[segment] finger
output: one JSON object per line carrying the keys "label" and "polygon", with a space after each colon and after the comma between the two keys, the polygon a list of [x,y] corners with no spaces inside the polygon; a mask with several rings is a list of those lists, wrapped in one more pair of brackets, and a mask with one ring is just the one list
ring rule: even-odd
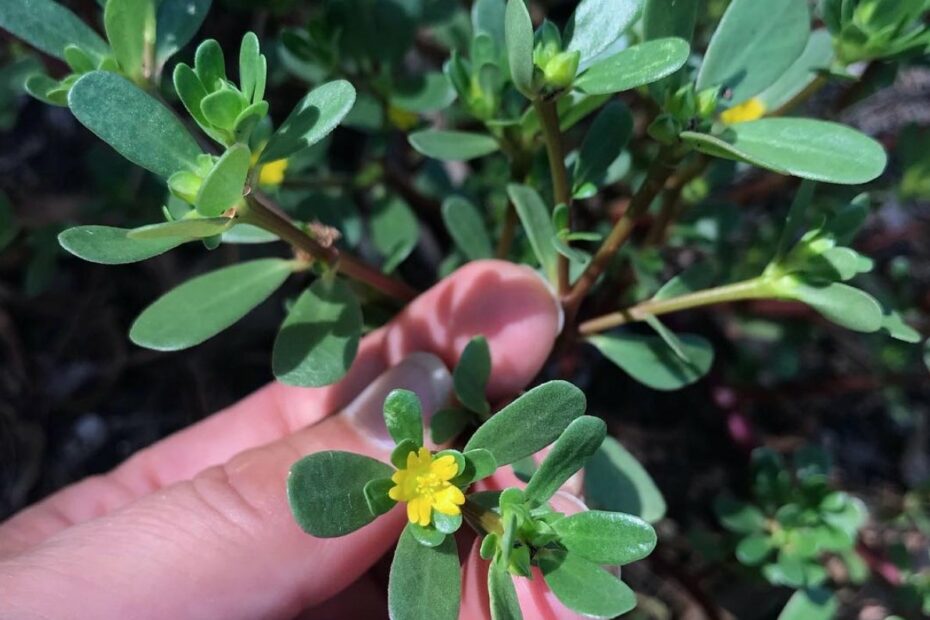
{"label": "finger", "polygon": [[[292,464],[303,455],[324,450],[346,450],[386,460],[390,451],[374,429],[360,427],[359,420],[374,419],[390,389],[401,387],[417,391],[427,415],[439,408],[451,392],[451,378],[440,359],[422,354],[416,362],[405,361],[385,373],[342,413],[269,445],[244,452],[222,466],[207,469],[192,480],[180,482],[134,502],[109,515],[63,530],[42,544],[0,564],[0,617],[97,618],[291,618],[305,608],[322,603],[357,580],[396,540],[406,518],[401,506],[360,530],[338,539],[318,539],[303,533],[293,521],[286,498],[285,479]],[[425,369],[427,356],[433,369]]]}
{"label": "finger", "polygon": [[0,554],[22,550],[61,529],[108,513],[135,499],[180,480],[186,480],[210,466],[226,462],[238,452],[276,440],[317,421],[342,407],[384,369],[414,351],[431,351],[451,365],[470,338],[480,333],[488,337],[494,369],[489,386],[489,397],[496,398],[524,387],[541,368],[558,332],[561,312],[548,287],[532,270],[501,261],[477,261],[468,264],[416,300],[389,325],[363,338],[357,357],[345,379],[330,387],[306,389],[272,383],[231,407],[140,452],[108,474],[87,479],[60,492],[0,525]]}
{"label": "finger", "polygon": [[[541,620],[581,620],[586,617],[576,613],[564,606],[546,586],[543,578],[538,569],[534,568],[532,580],[521,577],[512,577],[523,617]],[[479,551],[481,540],[477,539],[474,543],[463,567],[462,602],[459,620],[491,620],[488,589],[488,577],[489,563],[480,557]],[[584,504],[574,495],[559,492],[551,500],[554,509],[567,515],[586,510]]]}

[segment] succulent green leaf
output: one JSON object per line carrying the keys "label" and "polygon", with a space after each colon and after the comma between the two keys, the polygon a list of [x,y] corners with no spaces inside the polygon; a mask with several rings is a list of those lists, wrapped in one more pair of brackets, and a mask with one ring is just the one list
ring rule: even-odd
{"label": "succulent green leaf", "polygon": [[155,99],[115,73],[95,71],[82,76],[71,89],[68,98],[70,108],[79,121],[128,160],[164,178],[182,169],[196,169],[196,158],[202,151],[174,114]]}
{"label": "succulent green leaf", "polygon": [[212,0],[161,0],[158,4],[156,23],[156,63],[161,66],[172,56],[191,41],[203,22],[210,8]]}
{"label": "succulent green leaf", "polygon": [[480,448],[470,448],[463,455],[466,462],[466,468],[464,473],[463,480],[467,478],[469,483],[486,478],[493,474],[496,470],[498,466],[493,454],[489,450]]}
{"label": "succulent green leaf", "polygon": [[796,591],[778,616],[778,620],[829,620],[835,617],[839,607],[838,601],[833,593],[825,588],[806,588]]}
{"label": "succulent green leaf", "polygon": [[666,510],[666,503],[658,487],[645,469],[616,439],[607,436],[599,449],[589,460],[585,468],[584,484],[586,501],[590,507],[635,515],[650,523],[655,523],[664,517]]}
{"label": "succulent green leaf", "polygon": [[766,519],[764,514],[756,506],[725,496],[721,496],[714,501],[714,509],[723,526],[730,531],[745,534],[761,532],[765,525]]}
{"label": "succulent green leaf", "polygon": [[633,118],[628,107],[620,101],[612,101],[603,107],[593,121],[582,143],[573,171],[573,194],[577,195],[578,191],[586,185],[591,184],[598,187],[602,185],[608,169],[617,158],[632,136],[633,126]]}
{"label": "succulent green leaf", "polygon": [[643,27],[646,40],[653,40],[668,37],[677,37],[689,42],[692,40],[700,0],[646,0],[643,18]]}
{"label": "succulent green leaf", "polygon": [[156,350],[166,351],[181,350],[201,343],[232,325],[273,293],[292,272],[292,261],[270,258],[244,262],[195,277],[165,294],[142,312],[130,328],[130,339],[137,345]]}
{"label": "succulent green leaf", "polygon": [[252,102],[258,80],[258,75],[261,70],[261,59],[260,46],[258,38],[253,32],[248,32],[243,37],[240,48],[239,67],[240,89],[247,101]]}
{"label": "succulent green leaf", "polygon": [[210,125],[203,113],[201,106],[202,101],[209,94],[193,69],[184,63],[179,63],[175,68],[173,75],[173,81],[175,89],[185,108],[203,130],[210,132]]}
{"label": "succulent green leaf", "polygon": [[729,92],[731,100],[738,103],[746,100],[759,93],[778,79],[796,60],[804,49],[810,33],[810,16],[806,0],[773,0],[762,3],[755,0],[733,0],[718,25],[707,50],[697,80],[698,91],[713,87],[719,87]]}
{"label": "succulent green leaf", "polygon": [[249,170],[251,158],[251,154],[247,146],[239,143],[229,148],[217,162],[205,178],[196,198],[196,207],[199,213],[208,217],[218,216],[237,204],[243,197],[244,187]]}
{"label": "succulent green leaf", "polygon": [[491,371],[491,359],[489,347],[486,339],[482,336],[476,336],[467,343],[453,372],[453,382],[456,395],[459,401],[467,408],[482,415],[489,413],[490,407],[485,396],[486,385]]}
{"label": "succulent green leaf", "polygon": [[656,546],[657,538],[655,531],[648,523],[634,516],[626,514],[593,510],[574,514],[555,522],[553,526],[561,544],[569,551],[597,564],[624,565],[647,557]]}
{"label": "succulent green leaf", "polygon": [[684,65],[690,55],[690,45],[683,39],[671,37],[644,42],[628,48],[594,63],[575,80],[575,87],[588,95],[610,94],[633,89],[659,80],[672,74]]}
{"label": "succulent green leaf", "polygon": [[40,50],[52,56],[63,59],[65,47],[75,45],[99,58],[106,56],[109,52],[108,46],[98,34],[67,8],[52,0],[11,0],[0,3],[0,27]]}
{"label": "succulent green leaf", "polygon": [[393,465],[399,469],[407,468],[407,461],[409,453],[417,453],[418,449],[422,445],[422,441],[417,441],[413,439],[405,439],[398,443],[392,452],[390,458]]}
{"label": "succulent green leaf", "polygon": [[413,523],[407,523],[407,529],[420,545],[431,548],[440,546],[446,540],[447,536],[441,532],[432,524],[424,527]]}
{"label": "succulent green leaf", "polygon": [[398,503],[389,497],[389,490],[395,486],[391,478],[377,478],[369,481],[363,488],[363,492],[369,509],[372,515],[378,516],[387,513]]}
{"label": "succulent green leaf", "polygon": [[747,536],[740,541],[736,548],[736,558],[743,564],[749,566],[758,566],[770,555],[774,548],[774,544],[770,536],[766,534],[759,533]]}
{"label": "succulent green leaf", "polygon": [[[921,341],[921,334],[905,322],[899,313],[894,311],[889,311],[884,317],[882,326],[892,338],[915,345]],[[1,248],[3,243],[0,243]]]}
{"label": "succulent green leaf", "polygon": [[288,157],[318,142],[331,133],[349,112],[355,103],[356,91],[347,80],[335,80],[321,85],[313,89],[301,100],[278,130],[273,134],[261,155],[260,162],[264,163]]}
{"label": "succulent green leaf", "polygon": [[67,90],[62,89],[62,83],[42,73],[36,73],[27,77],[24,83],[23,87],[26,93],[38,100],[50,105],[61,106],[67,106]]}
{"label": "succulent green leaf", "polygon": [[832,38],[826,29],[818,29],[811,34],[802,53],[788,69],[773,83],[756,96],[767,111],[777,110],[790,102],[812,84],[821,72],[829,70],[834,58]]}
{"label": "succulent green leaf", "polygon": [[312,454],[298,461],[292,466],[287,481],[288,502],[295,520],[302,529],[314,536],[324,538],[339,537],[361,528],[374,520],[376,516],[369,508],[365,492],[366,485],[375,480],[390,478],[393,472],[390,466],[369,457],[349,452],[335,451],[325,451]]}
{"label": "succulent green leaf", "polygon": [[437,511],[433,511],[432,516],[433,525],[437,531],[443,534],[448,535],[454,534],[461,526],[463,522],[463,518],[461,514],[455,515],[447,515]]}
{"label": "succulent green leaf", "polygon": [[393,106],[413,113],[422,114],[441,110],[449,106],[456,99],[456,92],[444,74],[439,72],[430,72],[424,74],[411,77],[396,84],[390,100]]}
{"label": "succulent green leaf", "polygon": [[580,52],[582,67],[603,52],[612,44],[635,22],[642,8],[643,0],[580,0],[565,29],[566,50]]}
{"label": "succulent green leaf", "polygon": [[398,444],[406,439],[411,440],[420,447],[423,443],[422,407],[419,399],[415,393],[409,390],[396,389],[389,393],[384,402],[383,413],[387,428],[393,440]]}
{"label": "succulent green leaf", "polygon": [[699,336],[686,334],[680,336],[681,347],[690,362],[684,360],[668,347],[661,337],[636,334],[624,332],[619,332],[606,335],[591,336],[587,340],[602,352],[606,357],[639,382],[658,390],[676,390],[696,382],[709,371],[713,361],[713,348],[707,340]]}
{"label": "succulent green leaf", "polygon": [[585,396],[576,386],[564,381],[549,381],[525,393],[500,411],[478,428],[465,447],[464,452],[480,448],[487,449],[493,456],[499,468],[531,455],[553,442],[573,420],[583,415],[586,405]]}
{"label": "succulent green leaf", "polygon": [[497,139],[489,135],[477,133],[447,130],[427,130],[412,133],[407,137],[413,149],[426,156],[445,161],[465,161],[486,155],[500,150]]}
{"label": "succulent green leaf", "polygon": [[446,408],[438,411],[430,420],[430,435],[433,443],[438,444],[442,444],[452,440],[460,434],[468,425],[472,418],[468,412],[462,409],[456,408]]}
{"label": "succulent green leaf", "polygon": [[384,258],[382,269],[385,273],[393,272],[410,254],[416,246],[419,236],[419,228],[416,217],[406,202],[399,197],[391,195],[375,201],[369,222],[372,243]]}
{"label": "succulent green leaf", "polygon": [[202,99],[200,105],[202,114],[210,125],[225,130],[230,131],[234,128],[236,120],[245,108],[245,103],[240,93],[228,88],[222,88],[211,93]]}
{"label": "succulent green leaf", "polygon": [[133,229],[127,234],[128,238],[136,240],[172,238],[178,238],[182,241],[200,239],[223,233],[231,228],[235,223],[235,219],[228,217],[218,217],[214,218],[190,218],[149,225]]}
{"label": "succulent green leaf", "polygon": [[508,195],[512,201],[535,254],[543,271],[550,280],[554,281],[557,267],[557,252],[551,241],[556,235],[550,212],[536,190],[526,185],[508,184],[507,189]]}
{"label": "succulent green leaf", "polygon": [[442,204],[442,217],[446,227],[456,246],[469,260],[478,260],[493,257],[493,250],[490,238],[481,215],[478,210],[470,201],[458,196],[453,196],[446,199]]}
{"label": "succulent green leaf", "polygon": [[474,32],[476,36],[482,33],[488,35],[495,45],[498,52],[502,54],[505,48],[505,37],[504,30],[506,5],[505,0],[477,0],[472,6],[471,19]]}
{"label": "succulent green leaf", "polygon": [[551,549],[543,549],[538,554],[537,559],[546,583],[552,592],[561,602],[574,611],[595,618],[612,618],[632,610],[636,604],[636,598],[634,592],[620,580],[596,564],[574,553]]}
{"label": "succulent green leaf", "polygon": [[221,87],[226,80],[225,59],[222,48],[216,40],[208,39],[199,45],[195,53],[195,71],[208,93],[212,93]]}
{"label": "succulent green leaf", "polygon": [[586,415],[573,420],[555,442],[552,448],[531,478],[524,491],[527,502],[534,507],[547,502],[570,477],[582,469],[587,461],[598,449],[606,436],[606,425],[601,419]]}
{"label": "succulent green leaf", "polygon": [[745,162],[783,174],[819,181],[842,184],[863,184],[875,179],[883,172],[887,161],[886,153],[880,144],[871,138],[847,126],[821,120],[794,118],[769,118],[734,125],[721,137],[689,131],[681,133],[681,139],[700,151],[714,156]]}
{"label": "succulent green leaf", "polygon": [[141,77],[146,45],[146,31],[153,29],[155,16],[153,0],[107,0],[104,12],[104,23],[107,36],[114,55],[124,73],[135,78]]}
{"label": "succulent green leaf", "polygon": [[523,618],[512,577],[505,566],[501,562],[491,561],[488,570],[488,590],[491,616],[492,620],[523,620]]}
{"label": "succulent green leaf", "polygon": [[535,96],[533,83],[534,73],[533,55],[534,37],[532,22],[524,0],[508,0],[505,12],[504,30],[508,61],[512,80],[516,89],[526,97],[531,99]]}
{"label": "succulent green leaf", "polygon": [[128,229],[96,225],[70,228],[59,234],[58,239],[61,246],[73,255],[91,262],[110,265],[134,263],[159,255],[184,243],[187,239],[179,237],[139,239],[128,236],[134,229]]}
{"label": "succulent green leaf", "polygon": [[836,282],[824,285],[816,285],[799,281],[792,286],[788,296],[809,305],[829,320],[850,330],[868,333],[880,330],[884,322],[884,315],[882,307],[870,294],[845,284]]}
{"label": "succulent green leaf", "polygon": [[399,539],[391,566],[388,589],[388,607],[391,620],[454,620],[458,619],[461,596],[461,571],[454,538],[446,536],[440,545],[433,547],[422,545],[411,532],[412,524],[408,524]]}
{"label": "succulent green leaf", "polygon": [[272,367],[276,378],[286,384],[304,387],[318,387],[334,383],[345,375],[356,355],[363,324],[363,318],[358,300],[347,284],[340,279],[323,277],[318,279],[298,297],[276,337],[272,357]]}

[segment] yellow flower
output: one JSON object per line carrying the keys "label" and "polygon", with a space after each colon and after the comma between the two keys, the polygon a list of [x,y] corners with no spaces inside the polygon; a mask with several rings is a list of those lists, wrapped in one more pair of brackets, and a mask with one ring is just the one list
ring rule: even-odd
{"label": "yellow flower", "polygon": [[419,116],[415,113],[390,105],[387,110],[387,116],[390,123],[399,129],[407,131],[416,126],[419,121]]}
{"label": "yellow flower", "polygon": [[767,111],[765,105],[759,98],[751,98],[723,112],[720,116],[721,121],[727,124],[733,124],[761,119]]}
{"label": "yellow flower", "polygon": [[288,165],[288,159],[280,159],[263,165],[260,170],[259,175],[259,185],[266,186],[278,186],[283,182]]}
{"label": "yellow flower", "polygon": [[454,457],[448,454],[435,459],[427,448],[421,447],[418,452],[408,452],[406,467],[394,473],[391,480],[396,484],[389,491],[389,496],[392,500],[407,502],[407,515],[410,522],[424,527],[429,526],[433,510],[446,515],[453,516],[460,514],[460,507],[466,500],[461,490],[449,481],[458,474],[458,466]]}

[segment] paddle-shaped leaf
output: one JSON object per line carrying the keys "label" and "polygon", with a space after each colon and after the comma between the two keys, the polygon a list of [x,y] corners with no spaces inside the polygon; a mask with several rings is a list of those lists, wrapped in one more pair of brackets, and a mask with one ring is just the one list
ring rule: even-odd
{"label": "paddle-shaped leaf", "polygon": [[64,59],[64,49],[70,45],[75,45],[99,58],[106,56],[109,52],[108,46],[96,32],[68,9],[53,0],[6,0],[0,3],[0,28],[6,30],[42,51],[57,58]]}
{"label": "paddle-shaped leaf", "polygon": [[524,0],[508,0],[505,12],[504,30],[508,61],[512,80],[518,91],[528,98],[534,98],[533,78],[534,74],[533,54],[534,36],[532,22]]}
{"label": "paddle-shaped leaf", "polygon": [[362,328],[362,312],[357,299],[349,287],[340,279],[329,280],[325,277],[317,280],[300,295],[292,307],[275,340],[272,358],[273,371],[277,379],[286,384],[307,387],[317,387],[332,384],[344,376],[355,357]]}
{"label": "paddle-shaped leaf", "polygon": [[191,218],[139,227],[128,232],[128,237],[135,240],[172,238],[182,241],[205,238],[224,233],[235,224],[235,219],[227,217],[218,217],[216,218]]}
{"label": "paddle-shaped leaf", "polygon": [[124,73],[135,78],[141,77],[145,45],[146,29],[154,26],[154,5],[152,0],[107,0],[104,12],[104,22],[106,33],[116,59]]}
{"label": "paddle-shaped leaf", "polygon": [[687,61],[690,51],[689,45],[685,40],[672,37],[645,42],[631,47],[596,62],[576,79],[574,84],[576,88],[590,95],[617,93],[628,90],[654,82],[674,73]]}
{"label": "paddle-shaped leaf", "polygon": [[659,489],[643,466],[616,440],[608,435],[599,449],[589,460],[586,466],[584,480],[586,501],[590,507],[635,515],[650,523],[655,523],[664,517],[666,510],[666,503]]}
{"label": "paddle-shaped leaf", "polygon": [[422,408],[419,398],[413,391],[401,389],[396,389],[389,393],[384,402],[383,413],[386,426],[395,443],[399,444],[405,440],[411,441],[419,447],[423,445],[423,431]]}
{"label": "paddle-shaped leaf", "polygon": [[128,236],[134,229],[127,229],[94,225],[70,228],[59,234],[58,239],[61,246],[70,253],[89,262],[111,265],[134,263],[159,255],[184,243],[188,239],[176,237],[139,239]]}
{"label": "paddle-shaped leaf", "polygon": [[851,286],[836,282],[824,285],[817,285],[798,282],[786,292],[789,297],[796,299],[812,307],[829,320],[848,329],[868,333],[881,330],[884,320],[883,308],[872,296]]}
{"label": "paddle-shaped leaf", "polygon": [[512,577],[505,566],[501,562],[491,561],[488,570],[488,590],[491,616],[492,620],[522,620],[523,618]]}
{"label": "paddle-shaped leaf", "polygon": [[605,50],[621,36],[638,17],[642,6],[642,0],[581,0],[567,24],[564,37],[567,42],[566,50],[581,52],[581,67]]}
{"label": "paddle-shaped leaf", "polygon": [[210,8],[212,0],[162,0],[158,3],[156,34],[156,64],[161,65],[190,41],[199,29]]}
{"label": "paddle-shaped leaf", "polygon": [[569,551],[598,564],[624,565],[647,557],[655,547],[657,540],[655,530],[646,522],[636,517],[625,514],[592,510],[571,515],[556,522],[553,527],[560,538],[560,543]]}
{"label": "paddle-shaped leaf", "polygon": [[606,435],[606,424],[598,418],[590,416],[582,416],[572,421],[558,438],[538,469],[534,472],[524,491],[526,501],[533,506],[538,506],[549,500],[552,496],[569,478],[580,470],[601,444]]}
{"label": "paddle-shaped leaf", "polygon": [[494,415],[475,432],[464,448],[463,452],[481,448],[490,451],[499,467],[510,464],[534,453],[552,443],[573,420],[583,415],[586,405],[585,395],[577,387],[564,381],[549,381],[527,392]]}
{"label": "paddle-shaped leaf", "polygon": [[407,203],[397,196],[389,196],[376,201],[369,222],[372,243],[385,258],[381,269],[388,274],[395,269],[408,257],[415,247],[419,236],[419,229],[416,218]]}
{"label": "paddle-shaped leaf", "polygon": [[349,112],[354,104],[357,92],[347,80],[335,80],[314,88],[301,100],[278,130],[271,137],[261,155],[260,164],[286,158],[318,142],[331,133]]}
{"label": "paddle-shaped leaf", "polygon": [[369,509],[364,490],[369,481],[391,477],[394,470],[386,464],[366,456],[348,452],[326,451],[312,454],[298,461],[292,466],[287,481],[287,496],[292,513],[299,526],[311,535],[323,538],[343,536],[368,524],[377,517]]}
{"label": "paddle-shaped leaf", "polygon": [[551,281],[555,279],[557,259],[557,253],[552,241],[556,233],[549,210],[537,192],[532,188],[525,185],[511,184],[507,188],[508,194],[514,206],[536,256],[544,272]]}
{"label": "paddle-shaped leaf", "polygon": [[453,372],[453,382],[456,396],[463,405],[472,411],[486,415],[489,411],[489,405],[486,399],[485,392],[491,369],[491,360],[489,347],[486,339],[482,336],[477,336],[470,340],[462,352],[458,363]]}
{"label": "paddle-shaped leaf", "polygon": [[442,542],[435,546],[427,546],[419,542],[412,530],[412,525],[408,524],[399,538],[391,566],[388,589],[388,607],[391,620],[456,620],[459,616],[461,593],[461,570],[454,538],[446,535]]}
{"label": "paddle-shaped leaf", "polygon": [[810,32],[810,16],[806,0],[772,0],[765,2],[754,0],[733,0],[719,23],[710,43],[697,79],[697,90],[717,87],[728,90],[731,101],[738,103],[746,100],[762,91],[782,75],[802,53]]}
{"label": "paddle-shaped leaf", "polygon": [[587,339],[609,359],[639,382],[658,390],[676,390],[696,382],[708,372],[713,360],[713,349],[709,342],[700,336],[685,334],[680,337],[682,348],[689,361],[682,360],[659,336],[647,336],[629,333],[613,333],[608,335],[593,336]]}
{"label": "paddle-shaped leaf", "polygon": [[718,157],[742,161],[780,173],[818,181],[842,184],[862,184],[877,178],[885,168],[887,156],[881,145],[871,138],[849,127],[832,122],[798,118],[769,118],[733,125],[722,138],[690,131],[681,133],[681,139],[701,151]]}
{"label": "paddle-shaped leaf", "polygon": [[131,326],[130,339],[139,346],[162,351],[181,350],[198,344],[226,329],[271,295],[284,281],[292,271],[292,261],[270,258],[241,263],[195,277],[165,294],[144,310]]}
{"label": "paddle-shaped leaf", "polygon": [[574,553],[551,549],[543,549],[538,554],[538,562],[546,583],[558,599],[569,608],[579,613],[596,618],[613,618],[629,611],[636,606],[636,597],[632,590],[613,575],[594,563]]}
{"label": "paddle-shaped leaf", "polygon": [[490,135],[468,132],[445,130],[428,130],[411,133],[408,138],[411,146],[420,153],[426,156],[445,161],[463,161],[483,156],[498,151],[500,147],[496,139]]}
{"label": "paddle-shaped leaf", "polygon": [[79,121],[128,160],[165,178],[182,169],[195,170],[197,157],[201,152],[196,143],[174,114],[155,99],[115,73],[95,70],[81,77],[72,88],[68,97],[69,106]]}
{"label": "paddle-shaped leaf", "polygon": [[493,250],[490,239],[481,214],[473,204],[464,198],[457,196],[453,196],[446,199],[442,205],[442,217],[448,231],[458,249],[470,260],[477,260],[493,257]]}
{"label": "paddle-shaped leaf", "polygon": [[243,198],[244,186],[250,165],[251,154],[247,146],[240,144],[235,144],[227,150],[204,179],[195,201],[198,212],[209,217],[217,216],[234,206]]}
{"label": "paddle-shaped leaf", "polygon": [[802,53],[788,69],[773,83],[756,96],[767,111],[779,109],[805,90],[818,77],[818,73],[829,69],[834,56],[832,44],[832,38],[826,29],[820,29],[812,32]]}

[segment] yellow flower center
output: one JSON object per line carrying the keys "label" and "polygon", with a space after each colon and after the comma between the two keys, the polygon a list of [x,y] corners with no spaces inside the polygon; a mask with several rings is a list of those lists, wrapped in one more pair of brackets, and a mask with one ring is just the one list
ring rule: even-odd
{"label": "yellow flower center", "polygon": [[720,116],[721,121],[727,124],[734,124],[756,120],[763,117],[767,110],[765,105],[759,98],[753,98],[734,106],[723,112]]}
{"label": "yellow flower center", "polygon": [[460,515],[460,506],[464,504],[465,498],[461,490],[450,482],[458,473],[458,466],[453,456],[445,455],[435,458],[426,447],[421,447],[418,451],[408,453],[406,467],[394,473],[391,480],[396,484],[389,491],[389,496],[396,501],[407,502],[407,514],[410,522],[425,527],[430,524],[433,510],[448,516]]}

